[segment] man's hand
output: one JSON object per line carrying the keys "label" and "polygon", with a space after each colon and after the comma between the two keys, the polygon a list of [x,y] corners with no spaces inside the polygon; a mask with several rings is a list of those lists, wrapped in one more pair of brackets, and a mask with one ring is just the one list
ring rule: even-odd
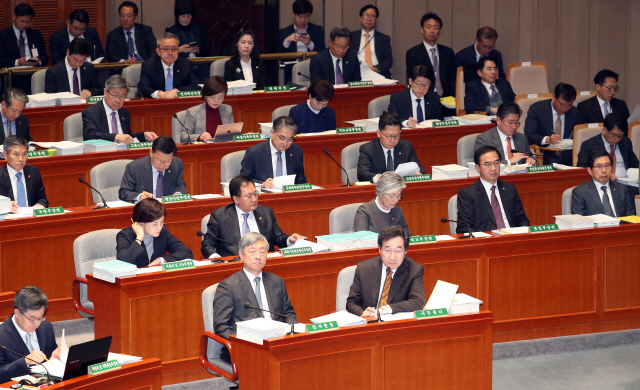
{"label": "man's hand", "polygon": [[115,141],[120,143],[127,144],[133,142],[133,138],[128,134],[117,134],[115,137]]}
{"label": "man's hand", "polygon": [[91,96],[91,92],[88,90],[82,90],[80,95],[81,99],[87,100],[86,99]]}
{"label": "man's hand", "polygon": [[181,53],[186,53],[191,52],[189,44],[185,44],[180,46],[178,52]]}
{"label": "man's hand", "polygon": [[530,157],[528,157],[526,163],[527,164],[530,166],[533,166],[537,164],[537,162],[534,158]]}
{"label": "man's hand", "polygon": [[361,317],[375,317],[376,315],[376,309],[372,307],[369,307],[365,309],[362,314]]}
{"label": "man's hand", "polygon": [[415,118],[410,117],[407,121],[407,127],[414,128],[418,124],[418,120]]}
{"label": "man's hand", "polygon": [[200,135],[197,140],[202,142],[210,140],[212,138],[210,133],[209,133],[205,131],[204,133],[200,134]]}
{"label": "man's hand", "polygon": [[496,107],[491,107],[490,110],[491,113],[495,115],[496,113],[497,115],[497,112],[498,108]]}
{"label": "man's hand", "polygon": [[36,363],[40,363],[45,360],[46,357],[44,353],[40,351],[32,351],[31,353],[26,356],[25,361],[27,365],[32,365]]}
{"label": "man's hand", "polygon": [[[138,239],[142,241],[144,237],[144,229],[141,223],[134,223],[133,222],[132,227],[133,230],[136,235],[136,239]],[[152,195],[147,192],[143,192],[140,197],[140,200],[142,200],[144,194],[149,195],[144,197],[147,198],[151,196]]]}
{"label": "man's hand", "polygon": [[61,349],[59,346],[57,349],[53,351],[50,359],[55,359],[53,358],[60,360],[61,353]]}
{"label": "man's hand", "polygon": [[144,137],[146,141],[153,142],[158,136],[153,132],[144,132]]}
{"label": "man's hand", "polygon": [[14,214],[18,212],[17,211],[19,207],[15,201],[11,201],[10,204],[10,212]]}
{"label": "man's hand", "polygon": [[25,66],[34,67],[38,66],[39,62],[40,62],[38,58],[36,57],[32,57],[31,60],[37,60],[34,62],[28,62],[26,58],[27,57],[23,57],[19,59],[18,60],[18,65],[21,66]]}
{"label": "man's hand", "polygon": [[137,61],[135,55],[133,54],[131,55],[133,56],[127,59],[124,59],[123,62],[133,62]]}
{"label": "man's hand", "polygon": [[311,42],[309,33],[305,35],[299,35],[299,39],[297,39],[305,45],[305,46],[309,46]]}
{"label": "man's hand", "polygon": [[521,160],[527,157],[527,155],[523,153],[519,152],[518,153],[514,153],[512,158],[511,158],[508,160],[512,163],[510,164],[516,164]]}
{"label": "man's hand", "polygon": [[272,178],[268,178],[267,180],[263,182],[262,187],[263,188],[268,189],[273,188],[274,184],[274,179]]}
{"label": "man's hand", "polygon": [[156,266],[161,264],[161,262],[160,258],[157,258],[151,262],[148,266]]}
{"label": "man's hand", "polygon": [[163,92],[165,91],[159,91],[157,95],[159,97],[157,98],[166,99],[173,98],[177,98],[178,89],[174,89],[169,91]]}
{"label": "man's hand", "polygon": [[561,140],[561,138],[559,134],[554,134],[550,136],[547,136],[547,142],[550,144],[556,144],[560,142]]}
{"label": "man's hand", "polygon": [[307,237],[300,235],[296,233],[294,233],[289,237],[289,241],[293,244],[299,239],[306,239]]}
{"label": "man's hand", "polygon": [[294,33],[285,38],[285,41],[290,42],[298,42],[300,39],[300,35],[294,32]]}
{"label": "man's hand", "polygon": [[153,194],[150,193],[146,191],[143,191],[140,195],[139,199],[140,201],[147,198],[153,198]]}

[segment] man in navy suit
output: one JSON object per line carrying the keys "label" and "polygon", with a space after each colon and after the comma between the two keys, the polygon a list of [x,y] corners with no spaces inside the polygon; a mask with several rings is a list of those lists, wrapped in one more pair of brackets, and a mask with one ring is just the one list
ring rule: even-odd
{"label": "man in navy suit", "polygon": [[456,55],[456,68],[462,66],[473,65],[478,62],[481,58],[489,56],[494,59],[498,68],[499,76],[500,79],[506,80],[506,76],[503,69],[503,62],[501,54],[498,50],[495,50],[495,44],[498,37],[498,34],[496,30],[488,26],[484,26],[477,30],[476,36],[474,44],[460,51]]}
{"label": "man in navy suit", "polygon": [[71,41],[78,38],[82,38],[88,41],[89,47],[87,60],[92,61],[105,55],[99,35],[95,27],[88,27],[89,21],[89,15],[84,9],[78,9],[71,12],[69,18],[66,22],[67,27],[61,29],[50,36],[50,47],[52,63],[53,65],[64,61]]}
{"label": "man in navy suit", "polygon": [[[576,123],[578,112],[577,108],[573,106],[576,96],[576,90],[572,85],[564,83],[559,83],[555,88],[553,98],[534,103],[530,106],[525,123],[524,131],[530,144],[541,146],[552,146],[560,142],[565,139],[572,139],[573,133],[573,129]],[[572,150],[559,152],[545,150],[543,156],[543,164],[548,165],[548,164],[559,163],[566,165],[572,165]]]}
{"label": "man in navy suit", "polygon": [[434,119],[444,120],[444,115],[438,94],[432,90],[431,86],[433,85],[434,77],[433,71],[425,65],[417,65],[412,70],[409,80],[410,89],[406,89],[395,93],[391,95],[388,111],[391,113],[396,113],[402,122],[403,127],[416,127],[417,124],[425,120]]}
{"label": "man in navy suit", "polygon": [[3,157],[7,162],[4,166],[0,167],[0,195],[7,197],[11,200],[10,207],[10,213],[16,213],[20,207],[46,208],[49,204],[46,195],[40,172],[38,168],[27,164],[28,156],[28,145],[25,139],[14,135],[10,135],[4,140],[3,147]]}
{"label": "man in navy suit", "polygon": [[45,76],[45,93],[70,92],[80,96],[82,100],[94,95],[100,95],[101,89],[97,83],[96,73],[93,64],[85,61],[89,53],[89,42],[82,38],[77,38],[70,43],[65,60],[47,69]]}
{"label": "man in navy suit", "polygon": [[156,40],[151,27],[137,23],[138,7],[136,4],[130,1],[124,1],[118,8],[120,26],[111,31],[107,36],[106,50],[107,60],[110,62],[126,62],[143,61],[148,59],[155,55],[155,49],[157,45]]}
{"label": "man in navy suit", "polygon": [[370,3],[361,8],[359,13],[362,29],[351,32],[351,38],[349,51],[356,54],[360,63],[366,63],[373,72],[378,73],[387,78],[391,78],[391,68],[393,64],[391,41],[389,36],[380,32],[376,28],[377,20],[379,16],[379,9]]}
{"label": "man in navy suit", "polygon": [[248,177],[257,182],[262,182],[262,188],[272,188],[274,184],[273,178],[283,176],[295,174],[295,184],[306,183],[306,177],[304,172],[303,157],[303,152],[300,146],[294,144],[294,137],[298,130],[297,125],[290,117],[282,116],[274,120],[270,139],[259,143],[248,148],[241,163],[241,169],[240,174]]}
{"label": "man in navy suit", "polygon": [[8,382],[11,378],[31,374],[29,366],[42,362],[46,359],[56,358],[60,359],[60,350],[56,342],[52,324],[46,320],[46,311],[48,307],[48,298],[40,289],[34,286],[27,286],[19,290],[14,297],[14,312],[5,322],[0,325],[0,345],[27,357],[25,358],[0,348],[0,382]]}
{"label": "man in navy suit", "polygon": [[192,68],[191,62],[184,58],[178,56],[179,44],[179,38],[172,33],[166,32],[159,40],[156,50],[158,56],[152,58],[143,62],[138,87],[144,98],[176,98],[179,91],[185,91],[200,90],[198,78]]}
{"label": "man in navy suit", "polygon": [[351,33],[346,27],[336,27],[330,32],[329,48],[312,57],[310,63],[310,77],[312,82],[322,79],[326,80],[333,84],[346,84],[351,81],[361,81],[360,65],[358,59],[354,53],[348,51],[350,45]]}
{"label": "man in navy suit", "polygon": [[618,81],[619,75],[611,70],[603,69],[597,73],[594,79],[597,95],[578,104],[578,117],[577,124],[592,123],[602,123],[605,117],[610,113],[616,113],[622,118],[623,122],[620,129],[626,133],[628,126],[627,121],[630,115],[629,111],[625,102],[614,97],[619,90]]}
{"label": "man in navy suit", "polygon": [[3,100],[0,106],[0,114],[2,118],[2,131],[0,134],[0,143],[4,142],[5,138],[10,135],[16,135],[25,139],[30,142],[33,141],[29,132],[29,122],[27,117],[22,114],[25,107],[29,100],[27,94],[22,90],[15,88],[9,88],[4,93]]}
{"label": "man in navy suit", "polygon": [[[310,17],[313,11],[313,4],[308,0],[295,0],[292,5],[294,24],[279,30],[279,51],[285,53],[308,52],[312,51],[321,52],[325,50],[324,35],[322,27],[309,22]],[[290,84],[292,79],[292,72],[293,64],[285,65],[284,76],[285,84]]]}
{"label": "man in navy suit", "polygon": [[477,73],[479,78],[470,82],[465,84],[465,88],[464,107],[467,112],[480,111],[490,115],[495,115],[500,105],[509,102],[514,102],[515,95],[509,82],[502,78],[498,78],[498,68],[495,60],[490,57],[483,57],[477,63]]}

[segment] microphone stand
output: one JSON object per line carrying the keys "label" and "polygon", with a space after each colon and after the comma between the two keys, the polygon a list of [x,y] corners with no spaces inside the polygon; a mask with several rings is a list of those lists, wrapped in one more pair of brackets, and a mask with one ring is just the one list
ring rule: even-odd
{"label": "microphone stand", "polygon": [[103,206],[97,205],[99,204],[95,205],[98,206],[92,209],[94,210],[96,209],[109,208],[105,199],[101,193],[101,192],[94,188],[81,177],[80,178],[79,176],[78,181],[84,184],[100,195],[101,199],[103,203]]}
{"label": "microphone stand", "polygon": [[344,171],[347,181],[346,180],[346,185],[342,185],[339,187],[349,187],[351,186],[348,175],[347,171],[343,168],[341,164],[330,154],[327,148],[324,148],[323,150],[325,154],[326,154]]}
{"label": "microphone stand", "polygon": [[29,360],[35,363],[36,364],[41,365],[45,370],[47,377],[47,385],[54,385],[56,382],[52,380],[49,372],[45,365],[32,359],[27,356],[21,354],[6,347],[0,344],[0,348],[8,351],[14,354]]}
{"label": "microphone stand", "polygon": [[185,126],[180,120],[177,115],[178,114],[174,114],[173,117],[174,118],[181,124],[182,128],[186,131],[188,136],[187,138],[187,142],[185,143],[182,144],[184,145],[190,145],[191,143],[190,139],[190,135],[189,131]]}
{"label": "microphone stand", "polygon": [[[209,235],[214,239],[219,241],[233,246],[237,248],[236,249],[239,253],[239,249],[237,245],[233,243],[219,238],[212,235]],[[197,231],[197,235],[201,237],[206,235],[201,231]],[[238,256],[231,260],[225,262],[230,262],[240,260],[240,257]],[[213,264],[213,260],[214,259],[210,260]]]}

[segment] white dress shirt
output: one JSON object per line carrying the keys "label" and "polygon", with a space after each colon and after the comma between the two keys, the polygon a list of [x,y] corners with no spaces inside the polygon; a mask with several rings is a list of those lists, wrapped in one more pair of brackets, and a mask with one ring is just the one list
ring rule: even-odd
{"label": "white dress shirt", "polygon": [[[269,142],[271,156],[272,160],[272,164],[273,174],[272,178],[276,178],[277,160],[277,153],[278,151],[274,146],[271,140]],[[286,154],[287,150],[281,152],[282,168],[282,170],[283,176],[289,175],[288,174],[286,162]]]}
{"label": "white dress shirt", "polygon": [[607,105],[608,112],[611,113],[612,111],[611,105],[610,102],[606,102],[600,98],[598,95],[596,95],[599,106],[603,117],[604,118],[606,117],[604,109],[604,104],[606,103]]}
{"label": "white dress shirt", "polygon": [[[173,66],[175,62],[169,67],[161,59],[161,65],[162,63],[164,78],[166,82],[168,71],[167,73],[167,69],[171,69],[170,73],[173,80],[175,80],[174,74],[174,70]],[[151,95],[151,97],[155,99],[158,98],[158,93],[162,91],[158,90],[154,91]]]}
{"label": "white dress shirt", "polygon": [[[16,175],[19,171],[15,171],[12,167],[7,164],[7,168],[9,175],[13,192],[14,200],[17,204],[17,180]],[[21,180],[25,195],[27,207],[29,205],[29,201],[28,196],[26,185],[26,177],[24,171],[25,170],[21,170],[22,175]]]}
{"label": "white dress shirt", "polygon": [[[34,331],[35,332],[31,332],[31,338],[32,350],[36,351],[40,351],[40,348],[36,332]],[[27,345],[26,340],[26,334],[29,332],[26,332],[19,327],[15,320],[15,314],[12,318],[13,323],[19,334],[21,338],[25,343],[25,347]],[[29,362],[31,363],[27,363],[27,365],[31,365],[36,364],[33,362]]]}
{"label": "white dress shirt", "polygon": [[320,111],[321,110],[316,110],[312,107],[310,103],[310,99],[308,99],[307,102],[307,104],[309,108],[314,114],[318,115]]}
{"label": "white dress shirt", "polygon": [[[260,278],[259,284],[261,299],[260,305],[262,309],[266,310],[270,310],[269,306],[266,292],[263,281],[264,281],[262,272],[257,276],[249,272],[243,267],[243,270],[249,280],[251,284],[252,290],[255,292],[256,285],[255,280],[256,276]],[[261,312],[264,316],[264,318],[268,319],[272,319],[270,312]]]}
{"label": "white dress shirt", "polygon": [[[73,81],[74,73],[73,69],[68,62],[68,60],[66,56],[65,55],[65,60],[64,60],[67,72],[68,79],[69,83],[69,91],[67,92],[73,92]],[[81,82],[80,68],[79,67],[76,71],[78,82],[80,92],[82,91]]]}
{"label": "white dress shirt", "polygon": [[[379,304],[382,292],[383,292],[384,285],[386,280],[386,267],[383,262],[382,264],[382,274],[380,287],[378,297],[378,304]],[[387,305],[383,307],[386,314],[392,314],[392,310],[390,306],[387,303]],[[395,275],[397,268],[392,270],[391,269],[392,280]]]}
{"label": "white dress shirt", "polygon": [[[508,161],[509,151],[507,139],[508,137],[498,129],[497,130],[498,134],[500,138],[502,146],[503,158]],[[515,150],[513,137],[509,137],[511,138],[511,146],[513,150],[514,148]]]}
{"label": "white dress shirt", "polygon": [[[624,163],[624,159],[620,151],[619,144],[615,145],[614,153],[616,161],[615,175],[620,178],[627,178],[628,176],[626,168]],[[604,144],[606,152],[610,153],[611,149],[611,145],[607,142],[603,135],[602,140]]]}
{"label": "white dress shirt", "polygon": [[245,62],[241,59],[240,62],[242,70],[244,76],[244,80],[249,82],[253,82],[253,77],[251,63],[251,59],[249,59],[249,62]]}
{"label": "white dress shirt", "polygon": [[375,41],[374,43],[375,35],[375,29],[371,30],[368,34],[370,34],[368,40],[365,36],[366,32],[363,28],[361,31],[361,37],[360,44],[358,52],[358,58],[360,63],[366,63],[365,56],[365,48],[368,42],[368,46],[370,47],[371,53],[371,58],[373,66],[376,67],[379,63],[375,51]]}
{"label": "white dress shirt", "polygon": [[[111,113],[114,112],[106,103],[104,98],[102,102],[103,104],[106,112],[108,128],[109,128],[111,132]],[[115,111],[116,115],[116,119],[118,130],[118,134],[123,134],[119,116],[117,111]]]}
{"label": "white dress shirt", "polygon": [[[616,218],[618,214],[616,211],[610,186],[609,185],[609,181],[605,186],[607,189],[609,201],[612,211],[613,209],[614,216],[616,216]],[[598,192],[601,202],[602,202],[604,192],[603,192],[601,188],[604,185],[600,183],[594,180],[593,181],[594,183]]]}
{"label": "white dress shirt", "polygon": [[[332,60],[332,68],[334,72],[334,84],[338,84],[336,78],[335,69],[336,61],[339,59],[333,55],[330,50],[329,50]],[[343,76],[343,82],[344,80],[344,72],[343,63],[343,59],[344,58],[340,59],[339,65],[341,72]]]}
{"label": "white dress shirt", "polygon": [[[19,41],[19,37],[21,33],[23,34],[25,47],[25,59],[27,60],[31,58],[32,57],[38,57],[37,52],[37,48],[36,50],[36,54],[32,56],[31,50],[32,50],[29,46],[26,31],[21,32],[21,31],[16,28],[12,23],[12,27],[18,43]],[[19,66],[18,61],[16,58],[14,66]]]}
{"label": "white dress shirt", "polygon": [[[391,151],[391,156],[394,157],[394,148],[390,149],[385,148],[381,143],[381,146],[385,160],[385,170],[386,168],[388,157],[388,151]],[[377,183],[378,180],[380,175],[379,173],[378,175],[374,176],[373,181],[375,183]]]}
{"label": "white dress shirt", "polygon": [[[139,55],[139,53],[136,46],[135,39],[135,25],[130,29],[131,37],[132,41],[133,41],[134,52]],[[128,38],[127,32],[128,31],[123,28],[122,28],[125,40],[125,44],[126,43]],[[130,54],[129,52],[127,57],[130,58],[131,52]],[[124,60],[125,59],[121,59],[120,62],[123,62]]]}
{"label": "white dress shirt", "polygon": [[[409,89],[411,99],[412,109],[412,116],[413,118],[417,118],[417,111],[418,103],[416,100],[419,98],[413,93],[412,89]],[[423,112],[423,118],[424,116],[425,101],[424,96],[418,99],[420,99],[420,105]],[[404,121],[402,123],[403,128],[404,127],[408,127],[408,119]]]}
{"label": "white dress shirt", "polygon": [[508,219],[505,213],[505,211],[502,203],[500,194],[499,189],[497,186],[497,181],[496,184],[492,184],[483,180],[481,177],[480,180],[487,194],[488,200],[489,198],[489,203],[491,203],[491,189],[494,185],[496,187],[495,192],[495,194],[499,203],[501,210],[502,215],[505,226],[505,228],[509,228],[510,227]]}
{"label": "white dress shirt", "polygon": [[[491,88],[491,86],[493,86],[496,84],[490,84],[485,82],[481,80],[481,82],[484,86],[488,93],[489,97],[490,97],[492,93]],[[498,93],[499,95],[499,92],[496,85],[495,89],[497,94]]]}
{"label": "white dress shirt", "polygon": [[[434,77],[435,75],[440,70],[435,68],[434,63],[435,65],[435,60],[438,60],[438,65],[439,63],[439,55],[437,42],[436,44],[432,46],[427,43],[427,42],[423,40],[423,43],[430,59],[432,67],[434,70]],[[432,86],[434,92],[436,92],[436,83],[434,82]],[[435,56],[431,49],[436,49],[435,54]]]}
{"label": "white dress shirt", "polygon": [[474,44],[474,50],[476,54],[476,62],[477,62],[483,57],[477,50],[477,46],[478,45]]}
{"label": "white dress shirt", "polygon": [[[558,117],[558,113],[556,112],[552,102],[551,101],[552,113],[552,127],[551,131],[555,134],[555,125]],[[564,139],[564,135],[565,115],[563,114],[564,115],[560,115],[561,122],[561,126],[562,130],[560,136],[562,141]],[[548,136],[545,136],[542,141],[542,144],[549,144],[547,140]]]}

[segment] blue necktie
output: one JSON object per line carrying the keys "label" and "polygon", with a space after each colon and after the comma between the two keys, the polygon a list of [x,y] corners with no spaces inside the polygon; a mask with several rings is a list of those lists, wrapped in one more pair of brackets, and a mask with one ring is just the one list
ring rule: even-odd
{"label": "blue necktie", "polygon": [[283,176],[283,167],[281,155],[282,151],[277,151],[276,173],[275,177]]}
{"label": "blue necktie", "polygon": [[420,123],[424,121],[424,115],[423,110],[420,103],[421,103],[421,99],[416,99],[417,103],[416,113],[417,117],[418,123]]}
{"label": "blue necktie", "polygon": [[248,219],[249,213],[244,213],[241,215],[245,218],[244,219],[242,227],[242,236],[243,236],[250,231],[248,224]]}
{"label": "blue necktie", "polygon": [[610,113],[608,109],[608,102],[606,102],[603,104],[604,108],[604,117],[605,117]]}
{"label": "blue necktie", "polygon": [[141,61],[142,59],[135,51],[134,43],[129,30],[127,33],[126,31],[127,39],[128,55],[131,55],[127,58],[131,58],[131,56],[135,56],[135,60]]}
{"label": "blue necktie", "polygon": [[25,207],[27,206],[25,190],[22,181],[22,172],[17,172],[16,175],[16,185],[17,203],[19,207]]}
{"label": "blue necktie", "polygon": [[173,80],[171,74],[171,69],[169,68],[167,68],[167,76],[165,82],[165,92],[167,92],[173,90]]}
{"label": "blue necktie", "polygon": [[262,302],[260,286],[260,282],[261,278],[260,277],[256,277],[254,278],[255,286],[255,291],[254,289],[255,294],[258,304],[259,307],[262,308]]}

